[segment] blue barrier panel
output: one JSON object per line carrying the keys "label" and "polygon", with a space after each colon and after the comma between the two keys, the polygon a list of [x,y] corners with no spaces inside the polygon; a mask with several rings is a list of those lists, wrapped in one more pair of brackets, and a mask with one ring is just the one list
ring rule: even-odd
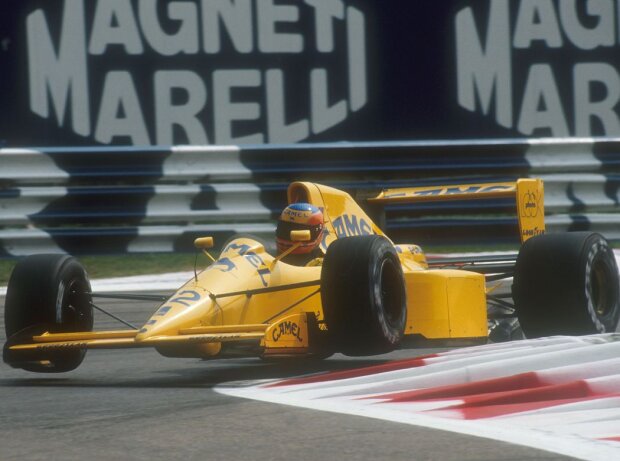
{"label": "blue barrier panel", "polygon": [[[236,232],[251,232],[272,239],[273,223],[286,203],[286,186],[293,180],[318,181],[347,191],[356,197],[388,187],[475,183],[487,180],[510,181],[523,176],[540,177],[545,181],[547,218],[550,230],[600,230],[613,240],[620,240],[618,221],[620,202],[620,176],[617,165],[620,159],[620,140],[607,139],[563,139],[380,143],[341,143],[309,145],[257,146],[185,146],[149,148],[117,148],[109,147],[22,149],[0,149],[0,243],[0,255],[9,256],[38,251],[89,253],[191,250],[192,237],[215,232],[220,242]],[[388,234],[398,241],[412,241],[423,244],[467,244],[516,242],[514,203],[504,200],[485,200],[473,202],[387,206],[385,223]]]}

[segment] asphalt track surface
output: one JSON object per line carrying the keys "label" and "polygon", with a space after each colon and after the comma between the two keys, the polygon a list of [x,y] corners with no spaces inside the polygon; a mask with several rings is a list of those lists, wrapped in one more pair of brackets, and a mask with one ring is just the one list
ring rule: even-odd
{"label": "asphalt track surface", "polygon": [[[166,359],[150,349],[131,350],[91,351],[78,369],[69,373],[54,375],[32,374],[0,363],[0,460],[171,460],[234,460],[249,459],[294,461],[305,460],[469,460],[560,460],[572,459],[560,455],[496,441],[368,418],[316,411],[225,396],[212,391],[215,385],[224,382],[295,376],[315,371],[343,369],[436,352],[437,349],[402,350],[379,357],[355,359],[337,355],[318,364],[299,363],[266,363],[256,359],[240,359],[205,362],[194,359]],[[113,301],[100,304],[136,325],[144,321],[154,309],[152,303]],[[96,313],[96,324],[100,328],[118,328],[117,324]],[[4,298],[0,298],[1,338],[4,343]]]}

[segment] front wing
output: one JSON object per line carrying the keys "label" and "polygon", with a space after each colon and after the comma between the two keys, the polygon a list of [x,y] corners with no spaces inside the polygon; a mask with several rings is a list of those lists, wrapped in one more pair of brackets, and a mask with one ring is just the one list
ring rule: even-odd
{"label": "front wing", "polygon": [[70,349],[120,349],[127,348],[185,346],[220,343],[253,343],[257,346],[263,346],[266,354],[278,354],[305,353],[309,351],[308,314],[301,313],[291,315],[271,324],[254,324],[193,327],[179,330],[177,334],[149,337],[141,340],[137,340],[138,330],[118,330],[68,333],[46,333],[34,335],[24,332],[10,337],[6,347],[14,354],[31,355]]}

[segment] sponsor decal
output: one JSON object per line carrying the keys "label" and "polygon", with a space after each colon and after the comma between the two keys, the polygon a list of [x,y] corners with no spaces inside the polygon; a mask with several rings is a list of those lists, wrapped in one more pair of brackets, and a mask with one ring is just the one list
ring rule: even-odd
{"label": "sponsor decal", "polygon": [[246,261],[255,268],[257,269],[257,273],[260,277],[263,287],[268,285],[267,281],[265,277],[271,273],[269,268],[264,262],[262,258],[253,251],[251,251],[251,246],[244,244],[238,244],[233,242],[226,247],[222,253],[226,253],[227,251],[232,250],[243,256]]}
{"label": "sponsor decal", "polygon": [[226,334],[222,335],[212,335],[204,336],[200,335],[194,336],[183,336],[184,342],[197,343],[213,343],[225,341],[230,340],[235,340],[241,338],[241,334]]}
{"label": "sponsor decal", "polygon": [[297,218],[301,218],[308,217],[313,213],[309,211],[298,211],[289,209],[285,209],[282,214],[289,217],[294,221],[296,217]]}
{"label": "sponsor decal", "polygon": [[67,343],[47,344],[37,346],[37,349],[43,351],[50,351],[62,349],[72,349],[81,348],[79,349],[87,348],[87,342],[65,342]]}
{"label": "sponsor decal", "polygon": [[349,236],[369,235],[373,234],[371,224],[362,217],[355,215],[344,214],[333,220],[332,224],[338,238]]}
{"label": "sponsor decal", "polygon": [[562,137],[567,136],[620,135],[620,121],[616,108],[620,100],[620,68],[617,57],[620,45],[618,30],[620,2],[616,0],[487,0],[473,3],[457,12],[454,19],[455,35],[458,104],[467,110],[494,117],[499,126],[516,130],[525,135]]}
{"label": "sponsor decal", "polygon": [[26,25],[29,101],[32,112],[80,135],[105,144],[120,142],[134,145],[283,143],[300,141],[338,125],[367,104],[367,68],[366,27],[364,13],[344,0],[307,0],[283,3],[278,0],[90,0],[64,0],[35,10],[27,16]]}
{"label": "sponsor decal", "polygon": [[229,272],[236,268],[236,265],[228,258],[220,258],[207,268],[208,269],[212,269],[210,268],[216,269],[222,272]]}
{"label": "sponsor decal", "polygon": [[[373,235],[372,227],[369,221],[362,217],[355,215],[344,214],[331,221],[337,238],[348,237],[346,236]],[[325,253],[331,240],[331,233],[327,226],[324,228],[322,240],[320,246]]]}
{"label": "sponsor decal", "polygon": [[533,218],[537,217],[540,211],[540,206],[538,194],[534,191],[526,191],[521,198],[522,202],[521,211],[521,217]]}
{"label": "sponsor decal", "polygon": [[[471,194],[486,193],[496,191],[507,191],[514,190],[514,186],[497,184],[495,185],[482,185],[460,186],[444,186],[433,189],[417,190],[412,191],[408,194],[413,197],[426,196],[441,196],[450,195]],[[391,194],[386,194],[385,198],[391,198],[408,195],[406,193],[395,193]]]}
{"label": "sponsor decal", "polygon": [[300,328],[298,324],[294,322],[290,321],[283,321],[273,330],[272,334],[272,338],[274,342],[278,342],[284,336],[291,336],[295,338],[300,342],[303,342],[303,340],[300,336]]}
{"label": "sponsor decal", "polygon": [[538,229],[540,228],[537,226],[531,229],[523,229],[522,234],[525,237],[531,237],[544,234],[546,232],[542,229]]}

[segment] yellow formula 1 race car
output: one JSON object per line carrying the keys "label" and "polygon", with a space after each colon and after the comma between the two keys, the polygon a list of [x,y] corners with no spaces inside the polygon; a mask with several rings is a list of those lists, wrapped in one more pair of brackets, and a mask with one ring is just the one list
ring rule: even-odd
{"label": "yellow formula 1 race car", "polygon": [[[268,357],[325,357],[337,351],[351,356],[380,354],[423,339],[462,342],[487,341],[489,316],[488,305],[494,306],[492,319],[517,316],[527,337],[557,334],[575,335],[615,331],[620,314],[618,272],[614,255],[603,237],[595,233],[545,234],[543,183],[536,179],[521,179],[516,182],[391,189],[368,195],[358,203],[348,194],[333,188],[309,182],[294,182],[288,189],[289,203],[306,202],[323,211],[324,229],[319,256],[303,267],[286,263],[286,252],[274,256],[256,239],[241,236],[228,242],[213,262],[166,299],[145,295],[127,295],[127,299],[152,299],[161,302],[152,316],[141,328],[93,332],[93,294],[85,270],[75,258],[62,255],[34,255],[17,263],[9,283],[5,305],[6,341],[3,356],[5,362],[14,367],[37,372],[64,372],[78,367],[88,349],[152,347],[166,357],[214,358],[247,356]],[[412,244],[394,244],[361,207],[382,208],[389,203],[511,197],[515,199],[522,245],[517,256],[467,258],[429,262],[419,246]],[[309,230],[290,231],[291,251],[310,239]],[[492,283],[513,278],[512,293],[499,294]],[[205,236],[196,240],[196,246],[204,251],[213,246],[213,239]]]}

